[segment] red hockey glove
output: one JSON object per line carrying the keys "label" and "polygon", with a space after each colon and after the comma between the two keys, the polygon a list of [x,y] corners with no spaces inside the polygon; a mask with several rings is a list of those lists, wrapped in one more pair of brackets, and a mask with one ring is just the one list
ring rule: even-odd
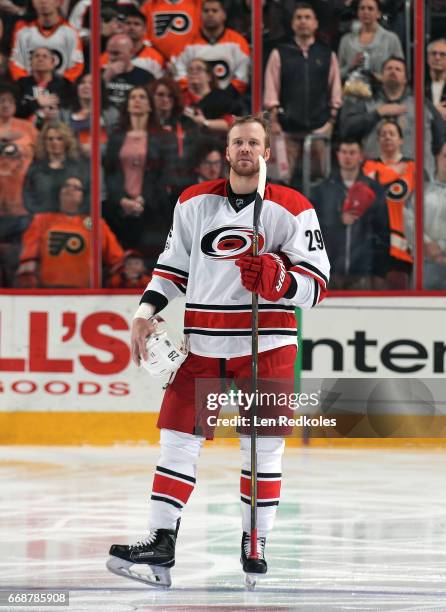
{"label": "red hockey glove", "polygon": [[357,218],[361,217],[370,207],[376,199],[377,195],[374,190],[365,183],[360,181],[357,181],[349,188],[346,199],[343,205],[343,212],[353,213]]}
{"label": "red hockey glove", "polygon": [[290,275],[286,270],[285,264],[279,256],[275,254],[264,254],[256,257],[250,256],[245,256],[240,258],[236,261],[236,265],[240,267],[242,285],[248,290],[257,293],[263,298],[269,301],[275,302],[284,296],[290,287],[292,280]]}

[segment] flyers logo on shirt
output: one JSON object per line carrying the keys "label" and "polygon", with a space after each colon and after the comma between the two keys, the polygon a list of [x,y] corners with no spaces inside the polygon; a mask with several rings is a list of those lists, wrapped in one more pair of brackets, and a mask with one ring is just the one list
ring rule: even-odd
{"label": "flyers logo on shirt", "polygon": [[209,61],[208,64],[210,64],[215,75],[219,81],[227,79],[230,73],[230,68],[227,62],[222,59],[219,59],[214,61]]}
{"label": "flyers logo on shirt", "polygon": [[388,199],[392,201],[396,201],[397,202],[406,199],[409,193],[409,186],[407,182],[403,179],[399,178],[388,185],[386,193]]}
{"label": "flyers logo on shirt", "polygon": [[51,256],[57,256],[64,250],[73,255],[80,253],[85,247],[85,239],[79,234],[71,232],[56,231],[52,231],[49,233],[48,244],[48,251]]}
{"label": "flyers logo on shirt", "polygon": [[[207,232],[201,239],[201,250],[205,257],[212,259],[237,260],[241,256],[252,254],[252,242],[253,232],[252,228],[243,226],[224,226]],[[259,252],[261,252],[265,243],[264,236],[260,231],[259,238]]]}
{"label": "flyers logo on shirt", "polygon": [[159,13],[154,13],[153,17],[154,23],[154,29],[156,37],[160,38],[165,35],[171,32],[178,34],[187,34],[191,29],[191,19],[186,13],[180,12],[170,13],[163,12]]}

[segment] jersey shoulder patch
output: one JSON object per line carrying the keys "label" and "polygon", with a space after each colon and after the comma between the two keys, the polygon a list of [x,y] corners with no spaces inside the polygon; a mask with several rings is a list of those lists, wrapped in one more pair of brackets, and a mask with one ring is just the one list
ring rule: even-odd
{"label": "jersey shoulder patch", "polygon": [[197,196],[211,195],[215,195],[226,196],[226,183],[227,183],[226,179],[218,179],[216,180],[203,182],[192,186],[185,189],[181,194],[179,199],[179,203],[182,204],[191,199]]}
{"label": "jersey shoulder patch", "polygon": [[269,200],[282,207],[295,216],[306,210],[314,208],[305,196],[299,192],[291,188],[279,185],[268,183],[266,187],[264,199]]}

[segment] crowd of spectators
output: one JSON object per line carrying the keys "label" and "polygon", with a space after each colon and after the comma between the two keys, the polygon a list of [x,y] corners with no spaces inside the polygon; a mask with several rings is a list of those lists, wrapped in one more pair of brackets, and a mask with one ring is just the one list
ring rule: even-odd
{"label": "crowd of spectators", "polygon": [[[263,105],[271,120],[272,163],[270,175],[293,188],[303,189],[304,151],[309,150],[310,186],[306,194],[316,207],[332,268],[331,289],[408,290],[413,284],[415,107],[414,94],[406,60],[412,49],[406,48],[404,0],[268,0],[263,3]],[[182,190],[193,183],[225,176],[225,138],[234,117],[250,112],[251,0],[101,0],[101,176],[103,277],[105,287],[124,288],[144,286],[169,232],[174,206]],[[89,287],[91,110],[93,77],[89,60],[91,0],[0,0],[0,287]],[[428,40],[424,120],[426,197],[425,202],[424,257],[425,287],[446,290],[446,37]],[[431,19],[439,3],[430,2]]]}

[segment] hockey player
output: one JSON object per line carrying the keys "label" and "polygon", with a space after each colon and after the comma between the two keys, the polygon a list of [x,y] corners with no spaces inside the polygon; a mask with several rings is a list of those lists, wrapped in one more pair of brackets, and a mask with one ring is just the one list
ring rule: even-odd
{"label": "hockey player", "polygon": [[[269,159],[269,126],[263,118],[248,116],[235,121],[228,134],[226,157],[230,167],[229,180],[219,179],[192,186],[182,193],[175,209],[173,227],[133,320],[131,339],[133,361],[138,365],[148,359],[147,340],[156,330],[154,316],[174,297],[186,293],[185,331],[190,341],[190,351],[166,391],[159,416],[161,452],[154,477],[148,538],[133,545],[111,545],[108,568],[116,573],[148,583],[166,586],[170,585],[169,568],[175,565],[175,547],[181,513],[195,487],[197,462],[204,437],[212,438],[213,434],[198,427],[195,409],[195,383],[197,379],[225,377],[236,381],[251,376],[251,291],[259,294],[259,378],[292,379],[296,350],[296,332],[295,307],[312,308],[325,296],[328,279],[329,265],[315,212],[308,200],[299,193],[288,188],[267,183],[260,223],[259,257],[251,257],[253,210],[259,171],[259,156]],[[280,495],[282,454],[284,449],[284,438],[276,435],[259,438],[257,447],[258,475],[258,559],[250,559],[250,437],[241,435],[242,467],[240,486],[242,513],[241,563],[246,574],[264,574],[268,570],[264,554],[266,538],[272,528]],[[148,578],[141,573],[141,565],[150,565],[153,576]]]}

